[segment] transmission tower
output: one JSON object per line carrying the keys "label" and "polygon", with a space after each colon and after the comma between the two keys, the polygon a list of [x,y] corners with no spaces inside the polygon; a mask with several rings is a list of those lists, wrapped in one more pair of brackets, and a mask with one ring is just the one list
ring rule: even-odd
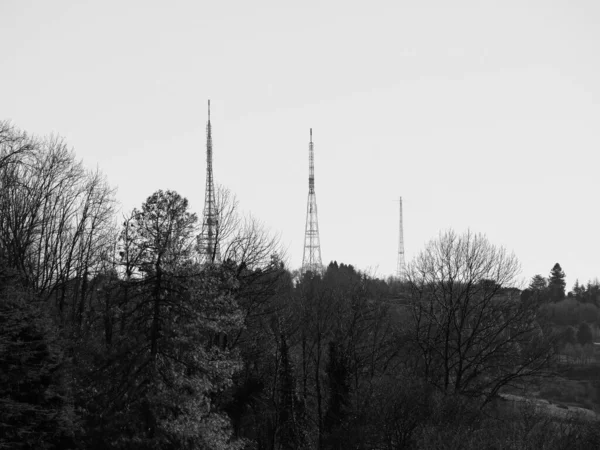
{"label": "transmission tower", "polygon": [[203,217],[202,231],[199,240],[199,250],[202,263],[220,263],[221,258],[218,239],[219,237],[219,221],[217,208],[215,198],[215,193],[213,181],[212,160],[212,140],[210,116],[210,99],[208,102],[208,120],[206,129],[207,137],[206,148],[207,160],[205,198]]}
{"label": "transmission tower", "polygon": [[309,187],[305,233],[303,257],[301,272],[304,273],[308,271],[319,274],[322,270],[322,264],[318,226],[317,207],[314,185],[314,149],[312,139],[312,129],[310,129],[309,158]]}
{"label": "transmission tower", "polygon": [[404,280],[406,275],[405,258],[404,249],[403,226],[403,219],[402,200],[402,196],[399,199],[399,240],[398,253],[397,272],[397,276],[400,280]]}

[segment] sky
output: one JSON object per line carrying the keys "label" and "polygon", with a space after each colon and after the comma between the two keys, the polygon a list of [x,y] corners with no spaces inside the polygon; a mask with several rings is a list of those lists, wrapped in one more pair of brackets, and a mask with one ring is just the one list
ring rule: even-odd
{"label": "sky", "polygon": [[124,215],[158,189],[174,189],[189,200],[191,209],[201,215],[204,200],[207,99],[211,100],[215,181],[235,193],[243,210],[253,213],[272,233],[280,235],[291,269],[301,266],[308,188],[308,141],[312,127],[315,152],[315,185],[323,262],[341,261],[384,278],[395,273],[398,253],[398,197],[403,197],[405,254],[407,262],[443,230],[483,232],[491,242],[514,252],[521,262],[523,279],[549,272],[558,261],[567,275],[567,285],[600,277],[600,2],[590,1],[301,1],[60,1],[1,0],[0,5],[0,39],[4,50],[0,59],[0,117],[35,135],[61,134],[88,168],[99,168],[116,190]]}

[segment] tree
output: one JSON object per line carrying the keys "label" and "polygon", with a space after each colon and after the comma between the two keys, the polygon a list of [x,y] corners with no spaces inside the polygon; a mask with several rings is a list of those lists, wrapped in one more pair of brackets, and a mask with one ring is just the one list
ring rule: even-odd
{"label": "tree", "polygon": [[585,293],[584,297],[586,302],[594,304],[600,307],[600,280],[596,279],[588,282],[586,286]]}
{"label": "tree", "polygon": [[76,415],[69,385],[68,360],[63,351],[56,327],[44,308],[44,304],[21,288],[18,283],[13,282],[6,284],[3,279],[0,283],[0,405],[0,448],[20,449],[64,449],[75,448]]}
{"label": "tree", "polygon": [[309,422],[312,426],[313,446],[317,448],[362,448],[362,431],[371,426],[372,417],[368,412],[373,394],[373,385],[376,379],[392,371],[398,362],[396,358],[398,349],[389,306],[382,298],[388,295],[387,286],[381,286],[380,281],[357,271],[350,265],[332,263],[323,274],[307,273],[301,276],[295,287],[290,304],[290,347],[297,360],[299,393],[306,407]]}
{"label": "tree", "polygon": [[521,299],[524,301],[529,301],[533,297],[538,301],[546,302],[548,299],[548,294],[547,279],[539,274],[535,274],[537,275],[533,276],[527,289],[523,290],[521,294]]}
{"label": "tree", "polygon": [[539,292],[544,291],[547,287],[548,283],[546,279],[541,274],[537,274],[532,277],[529,287],[529,289],[535,292]]}
{"label": "tree", "polygon": [[447,394],[458,393],[473,396],[483,396],[489,402],[505,384],[526,380],[543,372],[550,360],[552,344],[536,320],[539,302],[534,298],[522,302],[506,288],[513,286],[521,267],[515,256],[503,248],[492,245],[485,236],[468,231],[460,235],[449,229],[430,242],[409,266],[408,275],[411,293],[412,326],[410,330],[413,354],[417,357],[418,370],[427,382]]}
{"label": "tree", "polygon": [[577,332],[577,341],[580,345],[584,346],[584,345],[593,343],[593,336],[592,331],[588,323],[584,322],[579,325]]}
{"label": "tree", "polygon": [[113,236],[114,193],[100,172],[90,172],[78,161],[62,139],[55,137],[40,139],[32,139],[14,129],[3,130],[0,123],[0,191],[0,248],[4,254],[7,264],[17,272],[22,283],[46,299],[54,300],[63,320],[81,324],[87,303],[91,296],[89,280],[96,274]]}
{"label": "tree", "polygon": [[549,294],[552,301],[559,301],[565,298],[565,289],[566,285],[565,278],[565,274],[558,262],[553,267],[550,274],[548,285]]}
{"label": "tree", "polygon": [[330,341],[328,350],[329,352],[329,359],[326,369],[328,380],[329,403],[324,418],[324,431],[327,435],[325,443],[331,448],[336,449],[347,448],[344,441],[348,433],[344,433],[343,426],[347,420],[350,398],[350,389],[348,363],[347,359],[344,353],[344,349],[335,341]]}
{"label": "tree", "polygon": [[585,285],[580,284],[577,278],[574,284],[572,290],[569,294],[569,297],[575,297],[577,300],[586,302],[586,289]]}
{"label": "tree", "polygon": [[306,447],[305,430],[303,424],[303,406],[296,393],[296,384],[293,372],[293,368],[290,358],[289,348],[284,333],[281,334],[280,353],[281,360],[279,367],[279,417],[277,430],[278,446],[281,450],[304,448]]}
{"label": "tree", "polygon": [[112,344],[105,353],[91,356],[104,362],[89,376],[93,390],[87,400],[91,411],[89,416],[92,441],[103,448],[200,448],[228,449],[239,448],[240,442],[231,441],[231,428],[229,420],[222,410],[220,396],[232,383],[232,375],[241,367],[237,353],[226,348],[219,337],[237,332],[242,324],[242,316],[233,294],[236,289],[235,266],[231,264],[201,267],[195,264],[196,216],[188,211],[188,201],[174,191],[157,191],[125,221],[119,249],[124,272],[121,301],[119,305],[121,325],[112,338]]}
{"label": "tree", "polygon": [[223,261],[232,260],[239,266],[253,270],[259,268],[263,270],[269,266],[274,255],[279,262],[283,257],[283,250],[281,246],[279,236],[270,234],[264,225],[250,214],[242,215],[239,209],[239,203],[235,195],[223,185],[217,185],[215,194],[218,228],[215,238],[215,245],[219,247]]}
{"label": "tree", "polygon": [[35,139],[31,139],[26,133],[16,129],[8,121],[0,121],[0,171],[12,164],[18,163],[24,155],[31,152],[37,143]]}

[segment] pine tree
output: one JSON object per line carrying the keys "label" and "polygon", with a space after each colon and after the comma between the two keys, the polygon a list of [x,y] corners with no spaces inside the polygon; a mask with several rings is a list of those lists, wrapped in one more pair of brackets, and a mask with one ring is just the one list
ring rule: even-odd
{"label": "pine tree", "polygon": [[585,301],[586,294],[586,290],[585,285],[580,284],[577,278],[574,284],[572,291],[570,294],[571,295],[580,301]]}
{"label": "pine tree", "polygon": [[566,276],[559,263],[556,263],[552,269],[550,274],[548,286],[551,301],[559,301],[565,298],[565,286],[566,288],[565,276]]}
{"label": "pine tree", "polygon": [[95,432],[90,443],[98,448],[159,449],[167,448],[224,450],[240,448],[243,443],[232,441],[230,420],[221,408],[220,396],[231,386],[233,374],[242,367],[239,356],[222,344],[224,337],[237,332],[242,325],[243,319],[234,295],[237,285],[234,266],[230,264],[202,267],[195,264],[193,258],[196,231],[195,227],[196,217],[187,211],[187,201],[176,193],[158,191],[126,222],[121,244],[121,254],[124,259],[126,278],[122,280],[121,325],[112,340],[112,345],[103,357],[104,362],[91,381],[97,394],[94,398],[94,410],[103,414],[89,414]]}

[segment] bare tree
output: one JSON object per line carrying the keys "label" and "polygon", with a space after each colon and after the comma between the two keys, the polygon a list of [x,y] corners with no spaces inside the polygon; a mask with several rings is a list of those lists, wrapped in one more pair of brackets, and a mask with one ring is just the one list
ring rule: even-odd
{"label": "bare tree", "polygon": [[238,283],[236,298],[242,312],[245,328],[239,329],[237,333],[227,337],[228,346],[233,347],[253,338],[251,333],[261,333],[270,326],[263,322],[268,315],[283,306],[274,299],[285,289],[287,275],[282,261],[285,255],[278,235],[271,234],[264,224],[249,214],[242,216],[237,198],[231,191],[222,185],[218,185],[216,191],[216,204],[219,221],[216,243],[220,248],[221,258],[224,264],[233,264],[236,268],[236,276]]}
{"label": "bare tree", "polygon": [[446,231],[430,242],[409,266],[408,277],[411,293],[412,327],[411,334],[419,366],[427,381],[447,393],[459,393],[474,396],[483,395],[486,401],[495,396],[502,387],[540,375],[547,366],[551,356],[551,339],[542,329],[537,319],[539,305],[534,301],[522,302],[514,286],[521,268],[517,258],[503,248],[492,245],[485,236],[469,232],[459,235],[452,231]]}
{"label": "bare tree", "polygon": [[238,221],[238,228],[233,232],[228,240],[224,242],[225,246],[223,253],[225,260],[229,259],[243,264],[247,269],[267,268],[271,263],[274,256],[280,262],[284,254],[278,235],[271,235],[264,224],[251,215],[249,215]]}
{"label": "bare tree", "polygon": [[219,225],[218,230],[217,241],[223,245],[229,241],[234,233],[239,229],[240,224],[239,207],[239,203],[236,196],[229,189],[222,185],[217,185],[215,196]]}
{"label": "bare tree", "polygon": [[[215,245],[219,246],[223,262],[229,260],[248,269],[264,268],[270,265],[273,255],[280,261],[284,254],[278,235],[272,235],[262,223],[251,215],[242,215],[239,209],[239,203],[236,196],[227,188],[222,185],[216,185],[215,199],[218,218],[218,224]],[[201,230],[200,237],[205,230]]]}
{"label": "bare tree", "polygon": [[39,140],[31,139],[19,131],[0,127],[0,154],[6,155],[0,168],[0,248],[8,266],[16,270],[23,282],[46,298],[54,297],[61,312],[65,309],[68,296],[71,316],[81,318],[88,295],[88,282],[98,269],[111,235],[114,231],[113,222],[114,193],[100,173],[86,170],[60,138],[52,137]]}
{"label": "bare tree", "polygon": [[19,156],[29,152],[35,147],[36,141],[28,137],[26,133],[17,130],[7,121],[0,121],[0,170],[6,166],[19,160]]}

